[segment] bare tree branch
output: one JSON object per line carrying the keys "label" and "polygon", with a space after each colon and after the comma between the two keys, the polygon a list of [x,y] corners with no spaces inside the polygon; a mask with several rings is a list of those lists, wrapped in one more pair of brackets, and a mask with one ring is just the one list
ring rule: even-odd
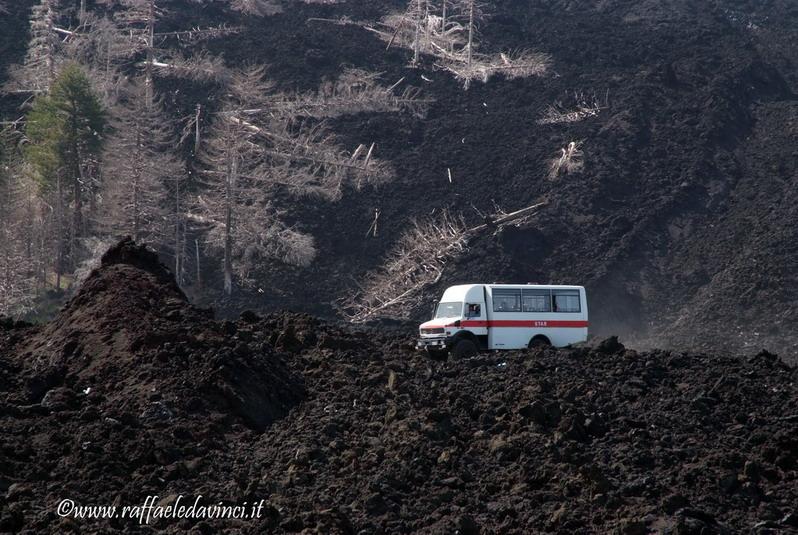
{"label": "bare tree branch", "polygon": [[565,147],[561,149],[561,155],[557,158],[550,159],[549,167],[549,171],[548,175],[550,179],[554,180],[562,174],[573,173],[580,171],[584,165],[583,154],[581,150],[582,142],[578,141],[576,142],[572,141]]}
{"label": "bare tree branch", "polygon": [[218,38],[241,32],[241,28],[237,27],[229,27],[225,25],[220,26],[204,28],[198,27],[188,30],[184,30],[169,32],[154,32],[154,37],[159,38],[174,38],[183,43],[190,42],[195,42],[201,39]]}
{"label": "bare tree branch", "polygon": [[462,218],[453,216],[446,212],[434,220],[412,222],[411,227],[401,236],[380,270],[367,276],[360,293],[353,300],[343,303],[352,322],[361,322],[383,314],[402,305],[396,315],[401,317],[410,312],[419,290],[438,281],[441,277],[446,264],[452,257],[466,249],[467,228]]}
{"label": "bare tree branch", "polygon": [[541,125],[569,123],[578,122],[588,118],[597,116],[607,105],[606,99],[604,105],[600,104],[598,99],[595,94],[589,95],[581,91],[568,95],[565,101],[558,101],[548,107],[537,123]]}
{"label": "bare tree branch", "polygon": [[231,7],[232,9],[248,15],[261,16],[269,16],[281,13],[283,9],[280,3],[270,0],[231,0]]}
{"label": "bare tree branch", "polygon": [[453,216],[445,211],[436,218],[421,222],[413,221],[410,228],[400,237],[381,268],[367,275],[358,293],[339,302],[351,322],[362,322],[378,317],[406,318],[421,303],[422,290],[438,282],[442,276],[447,264],[467,250],[468,240],[489,229],[495,229],[522,219],[528,219],[536,215],[538,209],[547,203],[542,202],[508,214],[495,214],[484,224],[468,228],[462,218]]}
{"label": "bare tree branch", "polygon": [[436,65],[454,74],[456,78],[463,81],[466,88],[474,80],[486,83],[495,75],[500,74],[509,79],[545,75],[551,61],[549,55],[527,51],[520,51],[510,54],[501,53],[493,57],[476,54],[472,56],[470,60],[462,54],[447,54],[441,53],[446,59]]}
{"label": "bare tree branch", "polygon": [[427,106],[434,100],[419,98],[420,89],[413,87],[407,87],[398,95],[392,91],[403,81],[399,80],[390,87],[379,85],[379,75],[358,69],[348,69],[343,72],[337,81],[323,83],[316,93],[301,93],[281,96],[268,104],[271,112],[295,116],[303,116],[319,118],[327,118],[366,112],[378,113],[395,112],[408,112],[420,117],[425,115]]}
{"label": "bare tree branch", "polygon": [[178,55],[164,61],[153,58],[150,62],[141,62],[136,65],[146,67],[149,65],[168,75],[175,75],[186,78],[199,81],[208,80],[221,80],[226,78],[229,74],[221,59],[207,54],[197,54],[188,58],[184,58]]}
{"label": "bare tree branch", "polygon": [[524,50],[506,54],[502,53],[493,55],[480,53],[479,26],[486,18],[484,4],[475,0],[441,0],[440,5],[430,0],[409,0],[406,11],[402,14],[395,14],[384,17],[381,22],[381,28],[366,27],[388,43],[388,47],[396,45],[413,51],[412,65],[417,65],[424,54],[436,57],[436,66],[453,74],[463,82],[466,90],[474,80],[485,82],[499,73],[510,79],[544,75],[552,59],[545,54]]}

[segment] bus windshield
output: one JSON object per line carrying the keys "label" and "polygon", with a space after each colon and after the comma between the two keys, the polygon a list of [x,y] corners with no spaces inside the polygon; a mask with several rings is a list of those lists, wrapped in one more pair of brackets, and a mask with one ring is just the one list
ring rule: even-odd
{"label": "bus windshield", "polygon": [[462,311],[463,303],[459,302],[441,302],[438,306],[436,311],[435,318],[451,318],[456,317],[458,318],[462,316]]}

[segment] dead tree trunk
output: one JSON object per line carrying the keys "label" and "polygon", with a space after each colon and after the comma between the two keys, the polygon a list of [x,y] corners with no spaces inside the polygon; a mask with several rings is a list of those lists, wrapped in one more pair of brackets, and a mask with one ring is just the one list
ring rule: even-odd
{"label": "dead tree trunk", "polygon": [[195,136],[194,149],[194,153],[196,156],[199,152],[201,141],[201,131],[200,127],[201,109],[201,104],[198,103],[196,106],[195,121]]}
{"label": "dead tree trunk", "polygon": [[233,206],[235,202],[233,189],[237,179],[238,163],[237,155],[234,153],[230,155],[229,170],[226,186],[225,228],[224,257],[224,292],[229,297],[232,292],[232,242]]}
{"label": "dead tree trunk", "polygon": [[467,66],[470,68],[472,66],[473,54],[474,29],[475,19],[475,0],[470,0],[469,9],[469,19],[468,42],[468,49]]}
{"label": "dead tree trunk", "polygon": [[520,219],[526,216],[534,215],[535,211],[536,210],[546,205],[546,201],[515,211],[492,219],[490,223],[485,223],[468,229],[468,233],[473,235],[481,232],[491,227],[498,227]]}
{"label": "dead tree trunk", "polygon": [[55,271],[56,277],[56,288],[61,289],[61,277],[64,267],[64,238],[63,234],[64,226],[63,218],[64,213],[63,200],[63,183],[60,171],[56,172],[56,192],[57,196],[56,209],[56,248],[57,246]]}
{"label": "dead tree trunk", "polygon": [[175,178],[175,223],[174,227],[175,235],[175,273],[179,286],[183,287],[183,245],[181,241],[181,212],[180,197],[181,193],[180,188],[180,180],[177,175]]}
{"label": "dead tree trunk", "polygon": [[83,209],[83,190],[82,167],[80,155],[80,150],[75,151],[78,154],[72,174],[73,202],[73,217],[72,226],[70,234],[70,242],[69,247],[71,264],[70,267],[74,268],[75,257],[77,240],[83,236],[82,228],[83,226],[83,219],[82,215]]}
{"label": "dead tree trunk", "polygon": [[147,60],[147,64],[145,68],[145,77],[146,97],[148,105],[152,105],[154,91],[153,68],[155,60],[154,53],[154,40],[155,18],[155,0],[149,0],[148,5],[147,36],[146,35]]}
{"label": "dead tree trunk", "polygon": [[201,266],[201,261],[199,241],[198,239],[195,239],[196,264],[196,287],[200,290],[202,289]]}
{"label": "dead tree trunk", "polygon": [[414,52],[413,65],[418,64],[420,56],[421,25],[422,23],[422,9],[421,4],[422,0],[417,0],[416,5],[416,11],[414,48]]}
{"label": "dead tree trunk", "polygon": [[440,31],[442,35],[446,32],[447,12],[447,0],[442,0],[442,7],[441,26]]}

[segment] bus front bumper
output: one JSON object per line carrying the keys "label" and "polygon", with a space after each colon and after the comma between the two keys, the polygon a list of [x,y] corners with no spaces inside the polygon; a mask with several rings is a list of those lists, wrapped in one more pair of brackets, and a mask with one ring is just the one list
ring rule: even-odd
{"label": "bus front bumper", "polygon": [[441,350],[441,351],[449,349],[451,345],[451,337],[446,337],[424,338],[417,339],[416,348],[418,350]]}

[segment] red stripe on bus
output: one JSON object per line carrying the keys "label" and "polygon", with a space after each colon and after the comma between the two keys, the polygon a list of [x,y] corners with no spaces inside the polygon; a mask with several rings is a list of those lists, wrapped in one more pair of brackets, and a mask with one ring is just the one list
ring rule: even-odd
{"label": "red stripe on bus", "polygon": [[[459,323],[463,327],[504,327],[527,328],[585,328],[589,326],[589,322],[581,320],[487,320],[466,320]],[[447,325],[447,327],[452,327],[455,325]]]}

